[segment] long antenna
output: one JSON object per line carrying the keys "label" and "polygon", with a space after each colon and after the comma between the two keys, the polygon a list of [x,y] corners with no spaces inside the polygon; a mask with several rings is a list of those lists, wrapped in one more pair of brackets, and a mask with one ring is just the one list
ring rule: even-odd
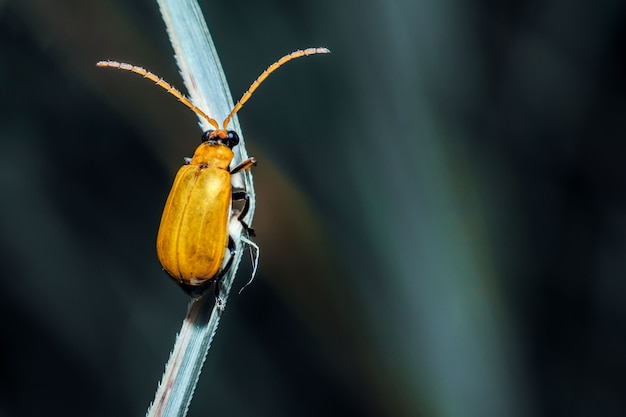
{"label": "long antenna", "polygon": [[294,59],[304,56],[312,55],[313,54],[330,53],[330,50],[326,48],[309,48],[304,50],[298,50],[286,55],[268,67],[251,85],[234,107],[233,109],[223,122],[223,129],[226,129],[231,119],[242,107],[249,99],[253,93],[268,76],[282,65]]}
{"label": "long antenna", "polygon": [[[141,67],[130,64],[106,60],[108,61],[101,61],[96,64],[99,67],[109,67],[134,72],[152,81],[157,85],[161,87],[174,96],[181,102],[197,114],[207,120],[216,130],[220,130],[219,126],[216,120],[210,117],[195,105],[178,90],[161,78]],[[298,50],[286,55],[268,67],[251,85],[234,107],[223,123],[223,127],[222,131],[225,131],[231,119],[251,97],[253,93],[268,76],[282,65],[294,59],[304,56],[315,54],[322,54],[330,53],[330,50],[326,48],[310,48],[302,50]]]}
{"label": "long antenna", "polygon": [[163,79],[141,67],[126,63],[122,63],[115,61],[101,61],[96,64],[99,67],[110,67],[133,72],[151,80],[174,96],[181,102],[197,114],[207,120],[215,129],[219,129],[219,126],[216,120],[208,116],[200,109],[196,106],[186,97]]}

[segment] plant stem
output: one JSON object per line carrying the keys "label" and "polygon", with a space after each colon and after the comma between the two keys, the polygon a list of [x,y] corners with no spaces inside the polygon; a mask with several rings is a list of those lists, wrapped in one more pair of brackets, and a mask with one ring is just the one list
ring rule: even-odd
{"label": "plant stem", "polygon": [[[223,120],[234,106],[220,62],[199,6],[195,0],[157,0],[174,50],[177,62],[191,101],[209,115],[219,121]],[[147,413],[147,417],[185,417],[206,356],[219,322],[223,308],[217,306],[211,293],[190,303],[187,315],[184,320],[157,391],[154,400]],[[222,280],[220,297],[225,305],[245,247],[241,239],[241,227],[232,230],[232,223],[230,233],[234,238],[237,248],[232,266]],[[245,189],[250,196],[250,207],[245,220],[250,226],[255,206],[255,198],[251,174],[248,170],[232,176],[233,186]],[[248,158],[238,120],[234,117],[230,126],[239,133],[240,141],[239,146],[235,147],[235,156],[233,166]],[[205,119],[200,119],[200,124],[204,131],[210,128]]]}

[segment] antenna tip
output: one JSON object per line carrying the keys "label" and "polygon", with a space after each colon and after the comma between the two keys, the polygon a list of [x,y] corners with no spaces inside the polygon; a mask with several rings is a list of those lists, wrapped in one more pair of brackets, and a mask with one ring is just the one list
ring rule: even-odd
{"label": "antenna tip", "polygon": [[318,47],[316,48],[308,48],[301,51],[296,51],[301,53],[301,55],[323,54],[324,54],[332,52],[328,49],[323,47]]}
{"label": "antenna tip", "polygon": [[116,61],[108,60],[103,60],[105,61],[100,61],[96,63],[97,68],[98,67],[113,67],[125,69],[129,69],[133,65],[121,63]]}

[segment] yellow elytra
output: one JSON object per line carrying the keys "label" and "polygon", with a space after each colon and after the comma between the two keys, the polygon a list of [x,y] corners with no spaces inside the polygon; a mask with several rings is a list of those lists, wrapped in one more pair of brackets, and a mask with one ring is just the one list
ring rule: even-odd
{"label": "yellow elytra", "polygon": [[[257,162],[252,156],[232,169],[229,168],[234,156],[232,149],[240,142],[236,131],[226,130],[231,118],[237,113],[258,87],[272,72],[290,60],[304,56],[331,52],[325,48],[309,48],[286,55],[271,65],[254,81],[223,122],[221,129],[216,121],[196,106],[186,97],[158,76],[138,66],[114,61],[102,61],[95,64],[100,67],[109,67],[131,71],[151,80],[166,90],[194,112],[209,122],[215,129],[204,132],[201,143],[188,163],[179,169],[165,205],[157,237],[157,255],[165,271],[192,297],[200,297],[214,281],[218,282],[230,267],[235,249],[233,237],[229,235],[228,226],[233,216],[240,222],[245,233],[254,237],[254,231],[242,221],[248,210],[248,195],[243,191],[232,191],[231,175],[249,168]],[[241,212],[232,215],[232,200],[246,200]],[[219,293],[219,285],[215,285],[216,298]],[[230,257],[226,261],[226,252],[230,252]]]}

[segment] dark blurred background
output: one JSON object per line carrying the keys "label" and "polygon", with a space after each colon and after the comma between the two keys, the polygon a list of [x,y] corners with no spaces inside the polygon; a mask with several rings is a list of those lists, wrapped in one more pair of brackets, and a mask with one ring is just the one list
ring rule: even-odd
{"label": "dark blurred background", "polygon": [[[250,152],[260,161],[254,172],[258,198],[255,222],[261,253],[258,279],[240,295],[233,294],[204,367],[189,416],[626,416],[626,103],[625,96],[626,6],[624,2],[397,0],[320,2],[289,0],[212,2],[200,0],[235,98],[268,64],[289,51],[310,46],[328,46],[334,53],[295,61],[271,76],[239,114]],[[196,115],[138,76],[94,67],[100,58],[127,61],[148,68],[184,90],[155,1],[0,0],[0,293],[0,416],[143,416],[152,398],[187,307],[187,298],[161,270],[153,250],[161,211],[176,169],[200,142]],[[235,288],[246,283],[251,269],[245,257]]]}

